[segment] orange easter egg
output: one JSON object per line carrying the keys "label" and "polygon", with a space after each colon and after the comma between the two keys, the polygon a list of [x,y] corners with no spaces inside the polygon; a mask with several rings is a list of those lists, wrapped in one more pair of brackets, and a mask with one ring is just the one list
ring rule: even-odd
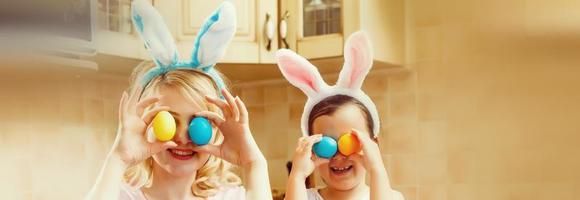
{"label": "orange easter egg", "polygon": [[346,156],[359,152],[362,148],[358,139],[356,136],[350,133],[348,133],[339,137],[338,144],[338,149],[340,153]]}

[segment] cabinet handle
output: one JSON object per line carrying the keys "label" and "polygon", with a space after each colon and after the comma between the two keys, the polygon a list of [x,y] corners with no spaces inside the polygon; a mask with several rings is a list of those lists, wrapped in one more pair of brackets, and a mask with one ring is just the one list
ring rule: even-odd
{"label": "cabinet handle", "polygon": [[266,13],[266,19],[264,29],[264,33],[266,36],[267,43],[266,48],[269,52],[271,49],[271,44],[273,39],[274,33],[274,25],[271,19],[271,15],[268,13]]}
{"label": "cabinet handle", "polygon": [[290,48],[289,44],[288,44],[286,39],[287,35],[287,20],[290,16],[289,11],[285,11],[285,12],[281,18],[279,24],[279,31],[280,37],[282,41],[281,48]]}

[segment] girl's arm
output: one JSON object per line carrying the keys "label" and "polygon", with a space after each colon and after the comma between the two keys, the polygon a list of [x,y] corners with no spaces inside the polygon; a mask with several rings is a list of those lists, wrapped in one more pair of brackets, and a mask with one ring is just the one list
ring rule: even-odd
{"label": "girl's arm", "polygon": [[370,166],[370,172],[369,170],[370,178],[370,189],[371,195],[370,193],[371,200],[387,200],[385,199],[393,200],[394,195],[392,193],[392,189],[390,185],[389,178],[386,170],[384,167],[381,157],[380,156],[377,160],[373,162],[375,166]]}
{"label": "girl's arm", "polygon": [[244,186],[246,190],[246,199],[250,200],[251,199],[272,199],[272,195],[270,189],[270,185],[268,173],[268,168],[267,163],[265,158],[262,158],[246,165],[247,166],[243,166],[243,170],[242,174],[244,182]]}
{"label": "girl's arm", "polygon": [[291,173],[288,179],[288,181],[286,189],[286,194],[285,199],[288,200],[307,200],[307,191],[305,183],[306,178]]}
{"label": "girl's arm", "polygon": [[359,160],[361,160],[366,168],[370,175],[370,200],[394,200],[395,196],[390,184],[388,174],[384,166],[378,145],[368,136],[368,133],[361,132],[354,130],[351,132],[357,137],[360,142],[362,147],[363,155],[357,154]]}
{"label": "girl's arm", "polygon": [[292,163],[292,168],[289,177],[286,190],[286,200],[307,200],[307,189],[305,183],[306,178],[314,171],[315,167],[329,161],[323,159],[313,158],[312,151],[312,146],[316,143],[320,141],[322,135],[314,135],[312,136],[304,136],[300,138],[295,153]]}

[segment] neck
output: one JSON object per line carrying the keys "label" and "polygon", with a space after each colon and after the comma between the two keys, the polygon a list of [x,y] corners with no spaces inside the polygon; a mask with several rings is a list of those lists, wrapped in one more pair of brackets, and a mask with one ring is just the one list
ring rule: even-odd
{"label": "neck", "polygon": [[162,168],[153,161],[152,186],[147,188],[141,188],[146,197],[151,200],[156,199],[196,199],[192,192],[192,185],[195,180],[196,174],[195,172],[190,176],[175,176],[171,174]]}
{"label": "neck", "polygon": [[352,188],[348,190],[339,190],[335,188],[327,187],[320,190],[320,195],[325,199],[347,200],[356,199],[360,199],[364,196],[369,193],[369,187],[363,182],[365,181],[361,181],[359,184]]}

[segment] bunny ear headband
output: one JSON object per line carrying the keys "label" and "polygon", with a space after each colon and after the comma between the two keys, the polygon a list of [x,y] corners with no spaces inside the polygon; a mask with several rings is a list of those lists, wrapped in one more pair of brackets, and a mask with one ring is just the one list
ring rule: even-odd
{"label": "bunny ear headband", "polygon": [[181,69],[194,69],[205,73],[213,79],[220,90],[225,86],[217,71],[214,67],[217,62],[224,54],[227,46],[233,37],[236,29],[236,15],[234,6],[230,2],[225,2],[220,5],[205,22],[201,28],[194,42],[192,54],[190,60],[179,60],[178,52],[175,42],[162,17],[154,7],[150,3],[145,0],[134,0],[132,3],[132,19],[137,31],[145,43],[145,45],[156,64],[156,66],[145,73],[141,80],[142,86],[145,86],[154,78],[170,71]]}
{"label": "bunny ear headband", "polygon": [[302,135],[308,135],[308,118],[313,107],[320,102],[328,97],[336,95],[346,95],[354,98],[362,103],[369,110],[374,126],[372,132],[374,137],[378,136],[380,128],[379,117],[376,107],[368,95],[364,93],[361,89],[362,84],[372,65],[373,60],[371,44],[364,32],[359,31],[353,34],[347,39],[344,51],[344,56],[345,62],[341,71],[336,85],[330,86],[325,83],[316,67],[304,58],[290,50],[284,49],[278,50],[276,55],[279,68],[286,79],[292,84],[304,92],[308,96],[304,109],[301,120]]}

